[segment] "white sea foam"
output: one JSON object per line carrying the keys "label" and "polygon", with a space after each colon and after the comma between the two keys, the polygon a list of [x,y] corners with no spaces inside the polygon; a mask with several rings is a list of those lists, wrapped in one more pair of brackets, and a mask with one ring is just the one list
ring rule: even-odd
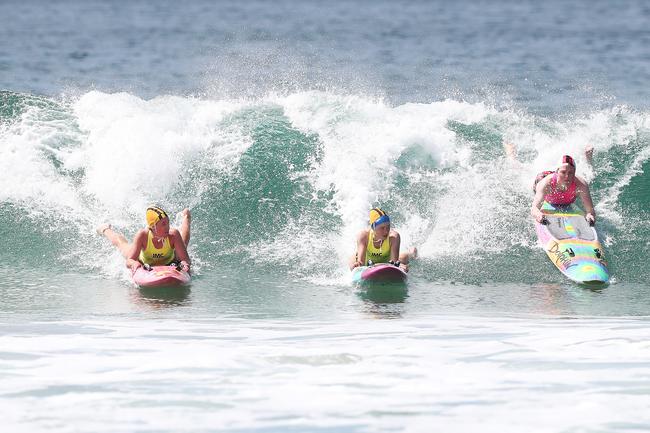
{"label": "white sea foam", "polygon": [[[392,107],[379,100],[372,100],[350,96],[345,97],[317,92],[308,92],[292,95],[279,101],[292,124],[301,130],[317,134],[323,146],[323,158],[312,174],[313,184],[316,189],[327,190],[333,187],[335,208],[343,223],[337,242],[330,239],[342,262],[354,251],[354,239],[357,231],[366,225],[368,210],[375,205],[381,206],[391,195],[391,188],[399,171],[396,163],[404,151],[411,148],[422,149],[433,158],[439,170],[469,164],[467,147],[455,140],[455,135],[446,125],[451,120],[467,123],[479,122],[493,111],[481,104],[475,105],[449,100],[428,104],[408,104]],[[405,247],[418,241],[410,233],[415,221],[421,221],[422,217],[417,215],[405,216],[401,231]]]}
{"label": "white sea foam", "polygon": [[219,124],[225,116],[241,108],[242,104],[228,101],[216,102],[177,97],[159,97],[148,101],[126,94],[106,94],[98,92],[90,92],[82,97],[74,106],[80,128],[88,135],[75,164],[85,169],[84,191],[97,199],[109,214],[116,211],[115,217],[124,217],[124,208],[139,216],[148,203],[160,201],[178,187],[185,174],[198,155],[208,159],[210,164],[216,169],[226,170],[251,143],[247,139],[231,129],[221,128]]}
{"label": "white sea foam", "polygon": [[650,424],[647,408],[650,347],[647,343],[648,322],[642,319],[581,319],[505,318],[446,316],[384,321],[367,319],[324,322],[215,320],[187,321],[164,320],[63,322],[32,325],[0,333],[4,366],[0,390],[5,428],[12,432],[53,431],[198,431],[283,430],[318,431],[322,426],[343,431],[430,431],[432,425],[452,432],[480,431],[497,432],[558,432],[567,430],[608,431],[616,424],[626,431],[644,431]]}
{"label": "white sea foam", "polygon": [[14,122],[3,127],[0,131],[0,170],[3,176],[3,181],[0,186],[0,202],[28,203],[27,211],[41,218],[51,216],[63,217],[73,211],[80,208],[78,194],[71,180],[62,173],[52,162],[52,158],[62,155],[57,142],[65,139],[74,141],[77,137],[70,126],[71,119],[61,113],[51,113],[47,120],[43,120],[46,114],[42,108],[33,107],[28,109]]}
{"label": "white sea foam", "polygon": [[[243,111],[280,107],[293,128],[317,136],[320,155],[307,173],[289,173],[307,181],[315,191],[334,192],[326,209],[342,221],[341,226],[324,229],[302,219],[291,220],[255,258],[265,261],[293,259],[307,270],[323,262],[322,250],[313,246],[314,239],[327,247],[329,263],[343,264],[354,249],[354,236],[366,223],[369,207],[392,202],[391,216],[402,236],[403,247],[419,245],[421,257],[428,258],[479,251],[501,251],[516,245],[533,245],[528,214],[531,182],[537,172],[554,167],[562,153],[574,154],[578,162],[578,174],[588,179],[615,170],[606,158],[599,158],[597,167],[589,167],[582,153],[587,144],[593,145],[597,155],[624,148],[647,126],[647,115],[621,107],[595,112],[581,118],[548,120],[512,111],[500,111],[485,105],[448,100],[423,104],[391,105],[369,97],[313,91],[246,101],[214,100],[167,96],[147,100],[125,93],[110,94],[92,91],[73,101],[71,114],[65,105],[53,117],[50,108],[31,108],[18,120],[2,127],[0,168],[6,176],[0,190],[1,200],[22,203],[33,209],[49,209],[77,222],[81,232],[90,232],[99,217],[131,231],[140,226],[142,209],[153,201],[179,208],[200,205],[216,173],[226,178],[237,166],[238,158],[253,144],[249,125],[236,116]],[[648,159],[648,149],[637,150],[627,171],[603,191],[593,194],[603,198],[596,206],[601,215],[617,222],[616,198]],[[464,124],[516,144],[517,162],[509,162],[497,144],[459,132]],[[183,198],[168,198],[183,189]],[[408,187],[397,188],[400,182]]]}
{"label": "white sea foam", "polygon": [[[389,210],[401,234],[404,247],[419,245],[422,258],[490,251],[504,251],[516,245],[533,246],[535,242],[530,226],[529,211],[532,181],[538,172],[554,168],[562,154],[573,154],[578,164],[578,174],[589,181],[610,169],[601,157],[596,168],[589,165],[584,153],[587,146],[593,146],[596,156],[629,143],[643,126],[645,115],[630,112],[624,107],[601,111],[579,118],[546,120],[513,111],[500,111],[484,105],[447,100],[428,104],[409,104],[393,107],[381,100],[319,92],[304,92],[282,97],[270,97],[271,102],[280,105],[293,126],[307,133],[316,134],[322,148],[322,158],[306,176],[315,190],[335,192],[329,209],[344,222],[335,232],[326,234],[300,221],[291,222],[259,256],[260,260],[275,260],[273,256],[295,260],[299,267],[309,269],[323,261],[321,248],[313,248],[314,240],[329,251],[335,250],[341,268],[353,250],[355,233],[366,224],[368,210],[373,206],[390,202],[399,204],[399,208]],[[451,123],[482,128],[515,145],[517,158],[511,162],[499,146],[460,135]],[[634,161],[626,176],[605,192],[597,191],[591,195],[606,197],[596,208],[604,216],[615,216],[608,201],[617,196],[646,158],[643,151]],[[427,159],[422,163],[400,163],[400,156],[415,150]],[[419,190],[401,190],[397,198],[395,184],[400,174]],[[415,201],[423,188],[431,190],[424,202]]]}

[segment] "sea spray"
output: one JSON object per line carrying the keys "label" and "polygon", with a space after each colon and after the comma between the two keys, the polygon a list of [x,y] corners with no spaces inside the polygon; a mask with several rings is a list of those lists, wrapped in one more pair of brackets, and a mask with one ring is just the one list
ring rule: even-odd
{"label": "sea spray", "polygon": [[[315,273],[335,281],[345,275],[347,257],[354,252],[354,234],[367,224],[367,210],[374,206],[384,207],[401,233],[403,247],[418,246],[421,259],[413,271],[467,281],[547,278],[533,258],[538,252],[528,213],[532,178],[538,170],[551,168],[562,153],[575,155],[579,174],[590,180],[601,232],[612,268],[621,273],[639,268],[644,252],[627,253],[647,232],[642,224],[627,225],[628,221],[643,221],[647,196],[638,186],[645,184],[648,152],[647,114],[620,107],[573,118],[551,119],[454,100],[392,106],[381,99],[314,91],[244,100],[214,100],[191,97],[162,96],[146,100],[130,94],[92,91],[66,102],[17,94],[4,94],[0,134],[4,180],[0,193],[4,220],[15,239],[32,239],[12,249],[21,257],[52,233],[66,241],[66,253],[52,259],[79,261],[84,269],[115,273],[121,259],[112,246],[92,233],[97,223],[110,222],[129,239],[142,225],[143,207],[152,202],[161,203],[173,216],[188,206],[194,214],[191,254],[209,270],[234,260],[304,279]],[[587,144],[594,147],[593,166],[589,166],[583,153]],[[517,155],[509,159],[502,142],[513,142]],[[522,268],[514,274],[504,268],[510,262]],[[640,211],[631,216],[625,209],[631,207]],[[626,278],[646,278],[636,273]],[[618,251],[627,251],[621,261]]]}

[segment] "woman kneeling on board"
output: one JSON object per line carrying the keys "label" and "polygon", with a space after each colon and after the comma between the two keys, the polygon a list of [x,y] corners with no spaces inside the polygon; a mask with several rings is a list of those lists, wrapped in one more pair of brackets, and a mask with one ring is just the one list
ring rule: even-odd
{"label": "woman kneeling on board", "polygon": [[170,228],[169,218],[165,211],[156,206],[149,206],[146,211],[147,228],[139,230],[131,243],[121,234],[113,230],[111,224],[104,224],[98,227],[97,232],[111,241],[120,251],[126,260],[126,265],[133,272],[144,265],[146,267],[150,266],[169,265],[173,263],[178,263],[184,271],[189,272],[191,263],[186,248],[190,238],[190,222],[191,216],[188,208],[182,211],[182,221],[180,229]]}
{"label": "woman kneeling on board", "polygon": [[412,248],[408,252],[400,254],[400,234],[395,230],[391,230],[390,219],[388,215],[382,210],[378,208],[373,208],[370,212],[369,218],[370,228],[360,231],[357,237],[357,243],[356,254],[350,258],[349,265],[351,269],[372,264],[385,263],[391,263],[402,268],[404,271],[408,272],[408,264],[410,260],[416,257],[417,253],[416,248]]}
{"label": "woman kneeling on board", "polygon": [[534,187],[535,196],[531,208],[531,214],[537,222],[542,223],[545,217],[540,209],[545,201],[552,205],[568,206],[574,202],[579,195],[581,197],[585,212],[585,218],[590,225],[595,224],[595,213],[588,186],[585,180],[575,175],[576,167],[575,162],[572,157],[568,155],[564,155],[556,171],[546,171],[539,174],[535,181]]}

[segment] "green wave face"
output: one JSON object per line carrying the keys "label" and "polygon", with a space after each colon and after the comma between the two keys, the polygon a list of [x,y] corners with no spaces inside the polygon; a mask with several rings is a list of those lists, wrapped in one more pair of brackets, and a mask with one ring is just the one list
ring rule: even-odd
{"label": "green wave face", "polygon": [[[644,264],[650,237],[647,221],[650,211],[650,136],[646,127],[648,114],[617,108],[580,118],[551,120],[477,104],[450,101],[394,106],[360,96],[309,92],[244,101],[164,97],[144,100],[128,94],[88,93],[72,101],[58,101],[36,96],[0,92],[0,165],[4,180],[0,192],[0,235],[7,241],[0,258],[32,266],[80,264],[80,272],[114,272],[121,260],[111,246],[93,232],[96,224],[109,221],[129,238],[144,224],[144,210],[148,203],[159,203],[173,216],[188,206],[194,215],[190,251],[202,272],[241,262],[258,272],[289,273],[300,279],[318,273],[332,279],[345,274],[345,262],[354,249],[354,234],[367,223],[367,210],[377,205],[388,211],[405,247],[417,246],[421,256],[415,271],[425,278],[479,284],[486,281],[534,283],[556,277],[538,247],[529,215],[531,181],[538,171],[552,168],[562,153],[575,155],[579,174],[589,180],[599,219],[598,227],[615,281],[644,282],[650,275]],[[588,143],[595,147],[592,167],[582,153]],[[516,159],[507,158],[502,142],[515,144]]]}

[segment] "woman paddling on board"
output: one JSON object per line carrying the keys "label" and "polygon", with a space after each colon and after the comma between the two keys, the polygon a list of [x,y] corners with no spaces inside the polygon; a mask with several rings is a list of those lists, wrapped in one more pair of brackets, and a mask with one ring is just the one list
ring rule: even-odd
{"label": "woman paddling on board", "polygon": [[188,209],[182,210],[182,222],[179,230],[170,227],[169,217],[164,210],[156,206],[149,206],[146,211],[147,228],[139,230],[131,243],[121,234],[115,231],[110,224],[103,224],[97,228],[97,232],[111,241],[120,251],[126,260],[126,265],[133,272],[144,265],[151,266],[169,265],[173,263],[178,263],[184,271],[189,272],[191,263],[186,248],[190,238],[190,228],[191,216]]}
{"label": "woman paddling on board", "polygon": [[545,217],[541,210],[542,206],[545,201],[552,205],[568,206],[574,202],[578,196],[581,198],[585,211],[585,218],[590,225],[594,225],[596,219],[589,188],[585,180],[575,175],[576,167],[574,159],[568,155],[564,155],[556,171],[546,171],[538,174],[533,187],[535,194],[531,208],[531,214],[537,222],[543,223]]}
{"label": "woman paddling on board", "polygon": [[417,256],[417,252],[416,248],[412,248],[408,252],[400,254],[400,234],[395,230],[391,230],[390,219],[388,215],[382,210],[378,208],[374,208],[370,211],[369,218],[370,228],[360,231],[357,237],[357,243],[356,254],[350,258],[349,264],[350,269],[371,264],[384,263],[392,263],[408,272],[408,265],[409,261]]}

